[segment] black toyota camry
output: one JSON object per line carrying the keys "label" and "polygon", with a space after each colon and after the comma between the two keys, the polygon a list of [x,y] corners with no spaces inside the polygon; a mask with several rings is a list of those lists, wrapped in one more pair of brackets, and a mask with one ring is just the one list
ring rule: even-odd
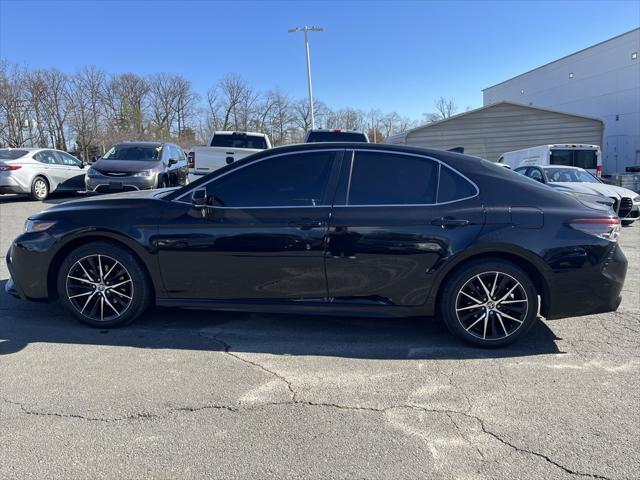
{"label": "black toyota camry", "polygon": [[523,337],[540,314],[548,319],[613,311],[619,304],[627,263],[618,243],[619,221],[606,206],[577,199],[484,160],[450,152],[396,146],[356,143],[320,143],[289,146],[263,151],[214,172],[182,188],[110,195],[65,203],[31,217],[6,256],[11,277],[6,290],[22,299],[62,302],[75,317],[93,326],[111,327],[131,322],[151,305],[270,312],[380,316],[437,316],[457,337],[480,346],[502,346]]}

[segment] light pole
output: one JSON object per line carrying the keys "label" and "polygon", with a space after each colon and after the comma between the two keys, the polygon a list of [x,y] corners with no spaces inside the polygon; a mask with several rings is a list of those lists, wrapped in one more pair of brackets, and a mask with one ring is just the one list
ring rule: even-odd
{"label": "light pole", "polygon": [[304,36],[306,55],[307,78],[308,82],[309,105],[310,109],[311,121],[311,128],[314,129],[315,125],[314,111],[312,89],[311,73],[310,60],[309,45],[308,40],[308,31],[315,31],[322,32],[324,28],[318,27],[309,27],[305,26],[301,28],[297,27],[288,30],[289,33],[294,33],[302,31],[304,32]]}

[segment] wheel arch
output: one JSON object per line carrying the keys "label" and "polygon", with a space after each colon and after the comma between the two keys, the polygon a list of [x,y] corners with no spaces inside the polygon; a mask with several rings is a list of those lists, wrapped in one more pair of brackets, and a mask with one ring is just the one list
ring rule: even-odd
{"label": "wheel arch", "polygon": [[149,265],[143,258],[138,249],[132,246],[128,241],[107,232],[94,232],[89,234],[74,237],[68,241],[58,249],[49,265],[47,276],[47,289],[49,301],[54,301],[58,299],[57,282],[57,278],[60,267],[67,256],[76,249],[82,246],[95,242],[106,242],[111,243],[126,250],[134,256],[140,263],[149,283],[154,299],[158,286],[154,280]]}
{"label": "wheel arch", "polygon": [[456,262],[449,265],[446,270],[441,271],[430,296],[430,312],[435,313],[441,300],[441,296],[448,279],[449,279],[458,271],[470,262],[480,260],[505,260],[514,264],[524,270],[534,283],[537,291],[541,298],[540,312],[545,317],[549,309],[549,286],[542,271],[542,267],[526,256],[516,252],[494,249],[475,252],[458,259]]}

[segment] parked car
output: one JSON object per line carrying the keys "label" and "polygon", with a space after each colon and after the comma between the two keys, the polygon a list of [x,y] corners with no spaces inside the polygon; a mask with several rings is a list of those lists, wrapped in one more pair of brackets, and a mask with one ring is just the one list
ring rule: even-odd
{"label": "parked car", "polygon": [[193,146],[188,155],[190,173],[197,175],[204,175],[216,170],[255,153],[271,148],[271,144],[268,136],[261,133],[247,132],[217,131],[213,133],[208,146]]}
{"label": "parked car", "polygon": [[505,153],[498,159],[498,163],[503,163],[510,166],[513,169],[523,166],[545,166],[552,165],[580,167],[598,177],[602,175],[602,163],[600,147],[596,145],[576,144],[554,144],[533,147]]}
{"label": "parked car", "polygon": [[585,170],[577,167],[547,166],[543,167],[532,166],[516,168],[515,171],[541,183],[546,184],[560,191],[583,194],[600,195],[612,201],[611,207],[621,220],[623,225],[631,225],[640,215],[640,195],[628,189],[604,183]]}
{"label": "parked car", "polygon": [[304,143],[329,142],[361,142],[370,143],[366,133],[352,130],[330,129],[314,129],[307,132],[304,138]]}
{"label": "parked car", "polygon": [[37,148],[1,148],[0,153],[0,194],[17,193],[29,194],[33,200],[45,200],[53,191],[77,191],[84,190],[84,178],[85,174],[83,162],[69,154],[60,150]]}
{"label": "parked car", "polygon": [[523,337],[540,314],[549,319],[613,311],[617,309],[628,263],[618,244],[620,221],[606,206],[582,202],[485,160],[445,151],[398,146],[357,143],[317,143],[281,147],[255,154],[178,189],[120,194],[65,203],[28,218],[24,233],[15,239],[6,259],[11,277],[5,289],[22,299],[59,301],[79,320],[100,328],[121,325],[136,319],[152,302],[160,306],[291,313],[387,316],[440,316],[451,331],[463,340],[485,347],[506,345]]}
{"label": "parked car", "polygon": [[104,193],[116,191],[124,191],[150,189],[184,185],[188,184],[188,173],[187,160],[182,149],[171,143],[149,142],[121,142],[112,147],[87,170],[85,181],[87,193]]}

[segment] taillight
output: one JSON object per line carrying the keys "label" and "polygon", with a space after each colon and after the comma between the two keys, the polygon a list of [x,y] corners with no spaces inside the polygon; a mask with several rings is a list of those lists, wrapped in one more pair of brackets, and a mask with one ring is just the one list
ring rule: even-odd
{"label": "taillight", "polygon": [[569,222],[569,226],[574,229],[604,239],[614,242],[618,240],[620,229],[620,218],[604,217],[596,217],[594,218],[584,218],[574,219]]}
{"label": "taillight", "polygon": [[188,155],[188,168],[195,168],[195,152],[189,152]]}
{"label": "taillight", "polygon": [[602,173],[602,165],[597,165],[597,177],[601,177]]}
{"label": "taillight", "polygon": [[20,165],[0,165],[0,171],[13,171],[22,168],[22,166]]}

